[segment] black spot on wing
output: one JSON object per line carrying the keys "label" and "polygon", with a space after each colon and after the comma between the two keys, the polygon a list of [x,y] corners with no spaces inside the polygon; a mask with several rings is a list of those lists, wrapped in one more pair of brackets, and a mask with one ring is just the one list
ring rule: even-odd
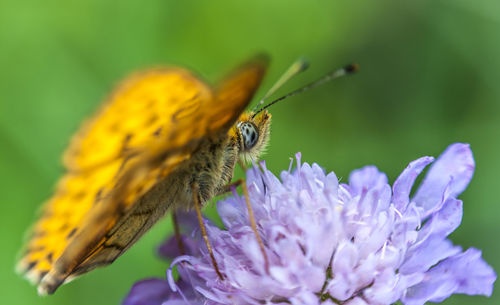
{"label": "black spot on wing", "polygon": [[43,279],[48,272],[48,270],[45,270],[41,272],[40,275],[40,280]]}
{"label": "black spot on wing", "polygon": [[83,199],[86,195],[86,192],[83,190],[82,190],[78,192],[73,195],[73,200],[75,201],[79,201]]}
{"label": "black spot on wing", "polygon": [[54,262],[53,261],[53,254],[51,251],[46,257],[47,261],[50,263]]}
{"label": "black spot on wing", "polygon": [[162,127],[159,127],[158,129],[153,132],[153,136],[154,136],[158,137],[161,133],[162,129]]}
{"label": "black spot on wing", "polygon": [[73,237],[77,230],[77,228],[75,228],[71,230],[66,237],[66,239],[71,239],[69,238]]}
{"label": "black spot on wing", "polygon": [[96,193],[94,199],[94,204],[98,203],[102,198],[103,193],[104,189],[104,187],[101,187]]}
{"label": "black spot on wing", "polygon": [[38,263],[38,260],[36,260],[31,262],[30,262],[27,267],[26,266],[25,272],[27,272],[34,268]]}

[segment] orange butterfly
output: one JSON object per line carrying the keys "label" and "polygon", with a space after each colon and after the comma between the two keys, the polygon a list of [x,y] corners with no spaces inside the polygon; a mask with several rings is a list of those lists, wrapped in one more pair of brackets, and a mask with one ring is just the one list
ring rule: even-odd
{"label": "orange butterfly", "polygon": [[55,193],[44,206],[42,214],[33,229],[17,269],[36,285],[40,294],[51,294],[62,284],[97,267],[110,264],[139,239],[167,210],[181,208],[190,209],[197,200],[203,205],[215,195],[226,191],[225,185],[231,180],[236,162],[242,158],[256,158],[265,146],[269,138],[270,114],[265,110],[256,115],[242,114],[262,80],[268,65],[267,56],[258,56],[244,65],[214,89],[185,69],[171,68],[150,70],[130,77],[121,84],[97,113],[75,135],[63,157],[66,172],[59,182]]}

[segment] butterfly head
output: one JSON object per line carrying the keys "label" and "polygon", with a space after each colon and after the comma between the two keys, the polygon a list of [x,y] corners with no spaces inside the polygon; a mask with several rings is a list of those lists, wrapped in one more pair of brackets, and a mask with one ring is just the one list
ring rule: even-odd
{"label": "butterfly head", "polygon": [[263,111],[254,116],[253,112],[242,114],[232,129],[231,134],[238,148],[240,159],[246,162],[250,162],[257,159],[265,149],[269,141],[271,117],[270,113],[267,111]]}

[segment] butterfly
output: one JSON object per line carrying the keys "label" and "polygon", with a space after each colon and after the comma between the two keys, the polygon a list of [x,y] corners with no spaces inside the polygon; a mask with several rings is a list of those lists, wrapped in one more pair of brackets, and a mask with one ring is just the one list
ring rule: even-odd
{"label": "butterfly", "polygon": [[44,205],[38,220],[33,227],[16,269],[38,287],[39,294],[51,294],[62,284],[97,267],[110,264],[131,246],[159,219],[169,210],[193,208],[193,184],[197,187],[198,197],[202,205],[224,190],[225,185],[231,181],[236,163],[241,159],[255,159],[268,143],[271,117],[266,110],[255,116],[250,113],[242,114],[261,82],[269,63],[267,56],[259,55],[244,64],[214,88],[186,69],[174,67],[150,70],[136,74],[124,80],[93,117],[88,120],[75,135],[63,156],[63,161],[66,171],[58,183],[54,194]]}

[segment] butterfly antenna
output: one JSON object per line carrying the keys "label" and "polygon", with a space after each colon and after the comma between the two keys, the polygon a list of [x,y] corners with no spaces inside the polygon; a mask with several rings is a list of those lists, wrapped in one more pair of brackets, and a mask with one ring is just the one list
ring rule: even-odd
{"label": "butterfly antenna", "polygon": [[286,70],[276,82],[268,91],[260,101],[256,105],[252,111],[253,112],[257,111],[261,105],[263,105],[266,99],[273,94],[284,84],[296,75],[306,70],[310,66],[306,58],[299,58]]}
{"label": "butterfly antenna", "polygon": [[285,99],[303,92],[323,84],[331,80],[347,75],[351,74],[355,72],[359,69],[359,65],[355,64],[350,64],[340,69],[331,72],[319,79],[289,93],[269,103],[258,110],[253,114],[252,118],[256,116],[256,115],[269,107],[274,104]]}

